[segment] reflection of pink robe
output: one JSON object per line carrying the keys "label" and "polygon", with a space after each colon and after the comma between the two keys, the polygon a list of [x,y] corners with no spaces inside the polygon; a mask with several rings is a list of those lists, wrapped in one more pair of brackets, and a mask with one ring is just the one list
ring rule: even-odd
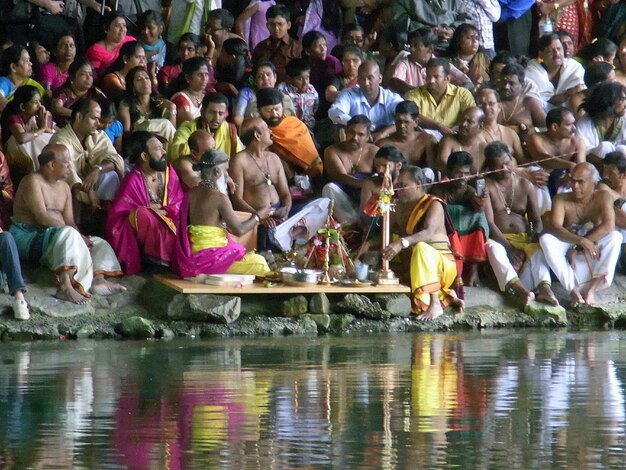
{"label": "reflection of pink robe", "polygon": [[142,253],[156,259],[169,263],[176,238],[176,227],[179,210],[183,195],[177,174],[169,164],[165,174],[165,188],[162,204],[167,216],[162,216],[150,208],[150,203],[141,171],[137,168],[132,170],[123,180],[118,193],[108,213],[106,233],[107,239],[115,251],[126,274],[134,274],[140,271]]}
{"label": "reflection of pink robe", "polygon": [[234,241],[231,237],[229,233],[226,234],[228,242],[226,246],[222,247],[205,249],[194,254],[192,252],[187,227],[188,223],[189,203],[188,192],[184,197],[180,210],[174,254],[172,262],[172,270],[184,278],[190,277],[194,277],[200,274],[224,274],[233,263],[242,259],[246,254],[246,250],[243,245]]}

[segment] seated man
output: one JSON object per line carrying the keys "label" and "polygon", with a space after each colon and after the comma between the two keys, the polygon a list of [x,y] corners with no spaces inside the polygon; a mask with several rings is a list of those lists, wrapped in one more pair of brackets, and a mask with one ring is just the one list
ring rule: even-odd
{"label": "seated man", "polygon": [[334,124],[345,126],[352,116],[359,114],[367,115],[374,127],[373,138],[376,141],[386,137],[394,131],[394,115],[397,104],[403,99],[397,94],[380,86],[382,77],[379,66],[374,60],[366,60],[359,66],[357,78],[358,86],[342,90],[328,112],[328,116]]}
{"label": "seated man", "polygon": [[395,114],[395,132],[378,142],[378,146],[392,145],[398,148],[402,153],[410,164],[422,167],[428,167],[433,168],[435,160],[437,141],[432,135],[425,132],[419,127],[419,107],[412,101],[401,101],[396,107]]}
{"label": "seated man", "polygon": [[[262,251],[275,248],[285,251],[291,250],[294,235],[298,238],[306,236],[308,240],[326,221],[329,200],[324,198],[315,200],[294,215],[292,209],[292,202],[285,173],[278,156],[267,150],[272,147],[273,135],[265,121],[259,118],[254,118],[243,123],[241,131],[242,140],[246,143],[246,149],[233,157],[231,173],[236,188],[233,198],[237,210],[254,213],[267,205],[275,208],[272,216],[265,219],[258,231],[258,249]],[[316,217],[311,217],[311,212],[320,209]],[[304,223],[298,225],[302,218]]]}
{"label": "seated man", "polygon": [[433,58],[426,64],[426,84],[406,93],[405,99],[413,101],[417,104],[421,113],[420,120],[422,127],[435,130],[442,134],[449,134],[458,123],[463,112],[476,104],[472,95],[467,89],[450,84],[450,63],[444,58]]}
{"label": "seated man", "polygon": [[305,124],[296,117],[284,115],[282,104],[283,96],[281,92],[272,88],[263,88],[257,92],[257,102],[260,116],[270,128],[273,142],[271,145],[270,150],[279,156],[282,161],[289,181],[291,181],[296,173],[303,173],[312,178],[321,177],[323,170],[323,165],[310,133]]}
{"label": "seated man", "polygon": [[577,164],[585,161],[585,145],[582,139],[575,135],[576,125],[573,113],[566,108],[556,107],[548,112],[546,119],[547,131],[530,135],[527,140],[527,148],[530,158],[544,168],[551,172],[550,188],[551,194],[555,194],[562,184],[561,180],[563,176]]}
{"label": "seated man", "polygon": [[117,192],[121,178],[124,173],[124,161],[115,149],[111,141],[104,132],[98,130],[98,124],[101,112],[98,102],[91,98],[85,98],[74,105],[69,123],[52,136],[51,144],[61,144],[67,148],[70,160],[70,167],[66,181],[70,186],[72,193],[77,200],[83,203],[90,204],[94,207],[99,207],[101,200],[112,202]]}
{"label": "seated man", "polygon": [[531,59],[527,65],[526,76],[538,86],[542,100],[543,106],[547,113],[553,106],[565,106],[570,97],[584,88],[584,67],[573,58],[564,58],[563,48],[560,37],[555,33],[550,33],[542,36],[538,42],[538,59]]}
{"label": "seated man", "polygon": [[595,189],[596,171],[591,163],[585,162],[575,166],[571,172],[571,181],[572,193],[557,194],[553,200],[552,212],[546,221],[548,232],[543,234],[539,240],[549,266],[571,297],[571,306],[582,304],[594,304],[596,291],[608,287],[612,282],[623,236],[615,230],[615,215],[612,196],[608,192]]}
{"label": "seated man", "polygon": [[487,88],[482,88],[476,94],[476,99],[477,105],[484,111],[484,117],[482,133],[482,137],[486,143],[501,141],[508,145],[512,152],[513,156],[518,164],[524,162],[524,154],[520,138],[515,131],[505,126],[498,123],[498,119],[502,111],[501,99],[500,95],[495,89]]}
{"label": "seated man", "polygon": [[482,148],[486,143],[483,137],[483,127],[485,115],[481,108],[473,106],[464,111],[461,115],[457,132],[445,135],[441,140],[438,147],[438,158],[436,164],[436,168],[440,170],[445,170],[448,157],[453,151],[464,151],[470,154],[476,166],[474,170],[481,168],[483,163]]}
{"label": "seated man", "polygon": [[616,230],[620,232],[624,238],[626,234],[626,155],[619,151],[615,151],[606,155],[603,161],[603,170],[602,172],[603,180],[598,184],[597,189],[607,191],[612,196],[614,201]]}
{"label": "seated man", "polygon": [[199,162],[202,155],[209,150],[215,149],[215,141],[212,135],[205,130],[196,130],[189,138],[188,142],[189,150],[189,154],[181,157],[174,161],[172,165],[176,171],[183,190],[186,191],[198,185],[200,181],[200,176],[199,172],[193,170],[193,165]]}
{"label": "seated man", "polygon": [[359,219],[360,192],[364,182],[372,174],[374,156],[378,150],[377,146],[369,143],[371,136],[370,132],[371,122],[365,115],[356,115],[348,121],[346,128],[346,138],[343,142],[327,147],[324,154],[324,165],[330,182],[323,187],[322,195],[334,201],[334,217],[339,223],[350,225],[357,223]]}
{"label": "seated man", "polygon": [[124,179],[117,195],[108,213],[106,232],[107,238],[117,255],[126,274],[135,274],[141,271],[141,257],[159,265],[169,266],[175,241],[177,217],[183,194],[176,172],[168,165],[163,144],[158,136],[146,131],[136,131],[132,134],[128,147],[130,162],[135,166]]}
{"label": "seated man", "polygon": [[168,160],[172,162],[184,155],[188,155],[190,151],[188,144],[188,140],[191,134],[197,130],[204,130],[213,135],[215,142],[215,148],[224,152],[228,155],[232,156],[243,149],[243,147],[237,135],[237,129],[235,125],[226,121],[228,114],[228,106],[229,102],[227,97],[220,93],[207,93],[202,101],[201,116],[195,120],[183,122],[178,128],[168,149]]}
{"label": "seated man", "polygon": [[460,243],[460,253],[463,258],[463,268],[462,272],[464,285],[477,286],[479,282],[477,264],[486,260],[485,242],[490,233],[483,207],[487,196],[487,192],[484,186],[478,188],[468,185],[468,180],[472,174],[473,158],[467,151],[451,152],[447,160],[446,169],[446,179],[452,180],[432,187],[431,193],[446,202],[452,222],[459,235]]}
{"label": "seated man", "polygon": [[559,305],[551,289],[550,273],[542,251],[538,244],[532,238],[542,231],[542,224],[532,184],[527,180],[513,173],[513,160],[508,146],[502,142],[495,141],[485,148],[485,171],[492,172],[485,175],[488,194],[488,202],[485,207],[485,211],[489,225],[491,239],[487,241],[487,254],[501,292],[511,291],[526,305],[535,298],[535,289],[537,299],[552,305]]}
{"label": "seated man", "polygon": [[122,271],[114,252],[107,242],[97,237],[84,237],[76,228],[73,216],[71,192],[66,181],[72,168],[69,152],[65,146],[52,144],[45,147],[39,158],[40,170],[25,177],[22,181],[15,196],[13,222],[9,232],[14,236],[21,260],[49,267],[55,272],[59,286],[56,292],[56,298],[80,304],[86,303],[92,294],[107,295],[127,290],[122,286],[108,282],[104,276],[122,276]]}
{"label": "seated man", "polygon": [[526,79],[524,67],[516,63],[512,63],[505,66],[502,70],[499,85],[499,91],[502,99],[501,104],[501,114],[498,119],[498,122],[512,129],[522,137],[533,132],[535,127],[540,128],[545,126],[545,113],[541,101],[533,96],[524,93],[524,84]]}
{"label": "seated man", "polygon": [[229,231],[235,235],[240,236],[250,231],[257,225],[274,214],[274,209],[268,205],[251,214],[248,219],[240,222],[232,207],[227,191],[227,173],[230,159],[225,153],[218,150],[210,150],[204,154],[196,167],[201,173],[201,183],[185,194],[180,210],[172,269],[183,278],[192,278],[202,274],[245,274],[264,275],[270,272],[267,262],[260,254],[247,253],[244,246],[232,240]]}
{"label": "seated man", "polygon": [[392,226],[403,238],[390,243],[383,251],[384,259],[391,260],[403,250],[412,247],[411,252],[410,269],[413,313],[419,315],[418,319],[431,320],[441,315],[444,307],[450,305],[462,309],[464,303],[457,297],[452,288],[457,280],[457,267],[450,247],[448,235],[451,228],[445,223],[450,220],[446,212],[445,203],[440,199],[425,193],[424,186],[428,181],[420,167],[408,166],[401,170],[396,186],[400,190],[396,210],[393,214]]}
{"label": "seated man", "polygon": [[402,167],[407,165],[406,160],[398,148],[391,145],[386,145],[378,149],[374,157],[373,166],[375,173],[370,177],[365,180],[361,188],[360,205],[361,211],[368,216],[373,216],[378,202],[378,197],[383,184],[383,177],[388,170],[394,187]]}

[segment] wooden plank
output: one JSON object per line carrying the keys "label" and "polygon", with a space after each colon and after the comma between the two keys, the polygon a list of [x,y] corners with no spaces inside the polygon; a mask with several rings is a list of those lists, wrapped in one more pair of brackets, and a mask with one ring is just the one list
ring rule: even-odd
{"label": "wooden plank", "polygon": [[352,287],[340,285],[332,285],[328,286],[316,285],[309,287],[300,287],[278,284],[268,287],[258,284],[254,284],[250,286],[238,287],[215,286],[188,281],[177,277],[173,275],[161,274],[154,276],[155,280],[175,290],[184,294],[220,294],[241,295],[254,294],[258,295],[287,294],[310,294],[323,292],[327,294],[339,293],[343,294],[352,293],[376,293],[380,294],[387,293],[410,293],[410,287],[404,285],[388,286],[381,286],[371,285],[364,287]]}

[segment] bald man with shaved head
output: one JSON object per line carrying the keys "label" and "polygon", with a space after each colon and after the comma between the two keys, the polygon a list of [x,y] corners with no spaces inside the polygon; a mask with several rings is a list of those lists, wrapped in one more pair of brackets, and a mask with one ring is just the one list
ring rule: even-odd
{"label": "bald man with shaved head", "polygon": [[572,192],[559,194],[554,197],[551,212],[547,215],[545,220],[548,231],[540,237],[540,243],[550,267],[566,290],[570,293],[571,306],[582,304],[594,304],[596,291],[609,287],[612,282],[623,236],[615,230],[615,215],[612,196],[606,191],[594,189],[599,176],[594,166],[587,162],[576,164],[570,174]]}

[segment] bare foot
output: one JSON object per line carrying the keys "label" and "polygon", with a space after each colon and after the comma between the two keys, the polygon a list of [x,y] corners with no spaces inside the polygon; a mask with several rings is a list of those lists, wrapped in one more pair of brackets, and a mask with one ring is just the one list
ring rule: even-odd
{"label": "bare foot", "polygon": [[559,302],[551,289],[549,284],[545,283],[541,283],[537,289],[536,300],[553,306],[559,306]]}
{"label": "bare foot", "polygon": [[509,287],[513,292],[514,295],[522,300],[524,306],[528,305],[531,301],[535,299],[534,293],[527,290],[521,282],[518,280],[511,283]]}
{"label": "bare foot", "polygon": [[90,291],[92,294],[104,296],[112,295],[113,294],[126,291],[126,287],[119,284],[112,283],[103,278],[94,278]]}
{"label": "bare foot", "polygon": [[67,301],[81,305],[87,304],[90,300],[77,291],[64,285],[60,285],[56,290],[55,297],[61,300]]}
{"label": "bare foot", "polygon": [[418,316],[417,319],[421,321],[429,321],[433,320],[443,314],[444,311],[440,301],[437,294],[430,294],[431,299],[430,304],[427,310]]}
{"label": "bare foot", "polygon": [[598,277],[592,279],[584,288],[581,293],[584,300],[588,305],[595,305],[595,292],[598,287],[604,278]]}
{"label": "bare foot", "polygon": [[595,289],[589,289],[584,296],[584,302],[590,306],[594,306],[595,304]]}
{"label": "bare foot", "polygon": [[450,306],[456,310],[458,314],[460,314],[464,313],[464,301],[461,299],[455,298],[450,302]]}
{"label": "bare foot", "polygon": [[577,289],[573,289],[571,292],[570,297],[570,307],[574,308],[578,306],[586,303],[585,299],[583,298]]}
{"label": "bare foot", "polygon": [[[480,281],[478,274],[478,267],[477,263],[471,263],[466,265],[468,269],[467,270],[467,274],[464,274],[463,281],[464,285],[471,287],[477,287],[481,286]],[[465,267],[464,270],[465,272]]]}

